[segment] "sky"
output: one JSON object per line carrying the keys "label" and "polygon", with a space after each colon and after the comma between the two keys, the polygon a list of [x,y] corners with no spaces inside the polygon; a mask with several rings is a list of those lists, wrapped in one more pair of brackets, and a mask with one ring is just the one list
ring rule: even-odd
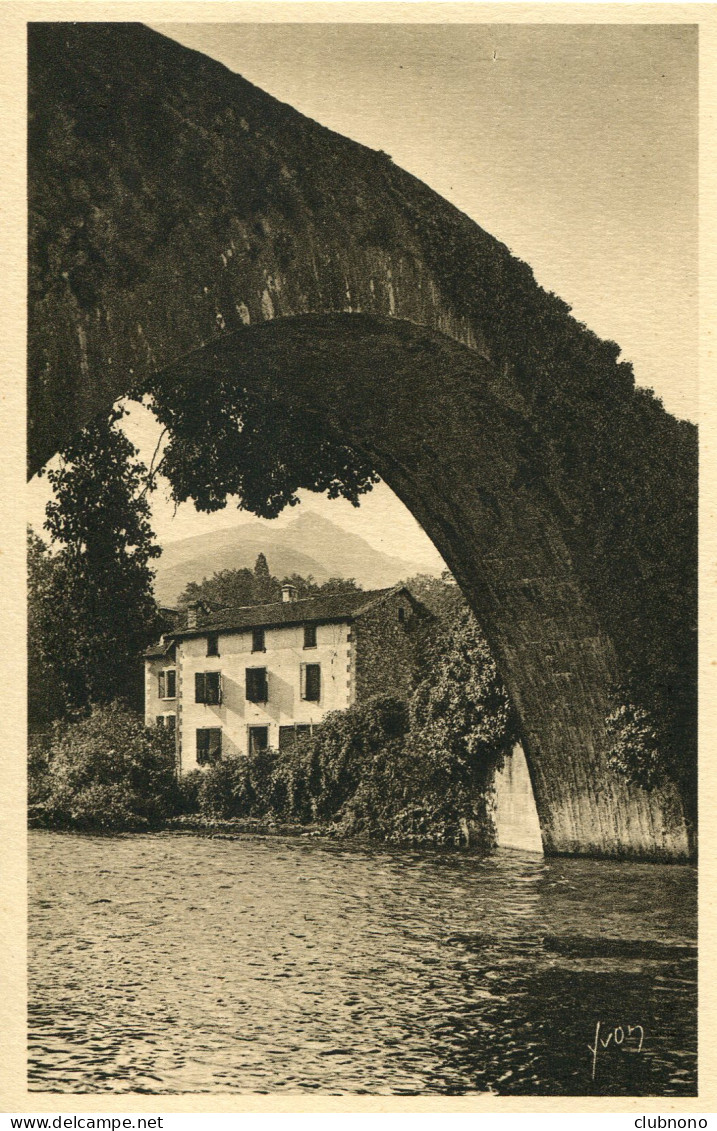
{"label": "sky", "polygon": [[[538,282],[570,303],[576,316],[602,337],[618,341],[640,384],[653,388],[673,414],[696,420],[697,385],[697,29],[689,25],[363,24],[213,24],[154,24],[155,29],[210,56],[329,128],[391,155],[395,163],[419,177],[530,264]],[[390,553],[439,560],[417,524],[383,484],[358,509],[313,496],[304,503]],[[160,490],[153,503],[159,543],[254,519],[233,509],[202,517],[187,504],[175,511]],[[136,411],[128,430],[148,462],[159,434],[148,414]],[[41,527],[47,481],[30,485],[30,522]]]}

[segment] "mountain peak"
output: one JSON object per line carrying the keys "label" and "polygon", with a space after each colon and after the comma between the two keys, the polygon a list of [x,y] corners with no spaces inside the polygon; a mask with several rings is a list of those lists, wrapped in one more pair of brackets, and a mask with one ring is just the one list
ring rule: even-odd
{"label": "mountain peak", "polygon": [[246,523],[210,536],[181,540],[167,546],[158,562],[154,595],[164,604],[173,604],[190,581],[200,582],[220,570],[246,568],[253,569],[258,553],[265,553],[271,574],[279,578],[296,573],[305,577],[311,574],[318,583],[331,577],[354,578],[359,585],[367,589],[387,588],[426,569],[420,563],[393,557],[373,548],[367,541],[311,510],[306,510],[284,526],[258,522]]}

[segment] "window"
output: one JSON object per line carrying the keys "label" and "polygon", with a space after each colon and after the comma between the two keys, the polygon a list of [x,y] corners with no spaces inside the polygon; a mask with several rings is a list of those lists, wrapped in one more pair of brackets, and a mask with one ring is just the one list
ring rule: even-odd
{"label": "window", "polygon": [[315,648],[317,645],[317,629],[315,624],[304,624],[304,648]]}
{"label": "window", "polygon": [[321,669],[319,664],[301,664],[301,699],[308,701],[319,701],[321,693]]}
{"label": "window", "polygon": [[313,728],[309,725],[295,724],[296,725],[281,726],[279,729],[279,750],[281,751],[293,748],[295,746],[298,739],[305,735],[311,734]]}
{"label": "window", "polygon": [[261,652],[265,651],[265,629],[262,627],[253,628],[252,637],[252,652]]}
{"label": "window", "polygon": [[158,697],[163,699],[176,697],[176,671],[175,669],[158,672]]}
{"label": "window", "polygon": [[219,634],[213,632],[208,634],[207,639],[207,656],[219,656]]}
{"label": "window", "polygon": [[195,702],[210,705],[217,705],[221,703],[221,672],[213,672],[195,673]]}
{"label": "window", "polygon": [[405,620],[405,609],[403,606],[399,606],[398,611],[398,621],[403,624]]}
{"label": "window", "polygon": [[174,733],[176,722],[176,716],[173,714],[169,715],[156,715],[156,725],[165,727]]}
{"label": "window", "polygon": [[268,727],[265,726],[261,727],[248,727],[248,752],[250,756],[268,748]]}
{"label": "window", "polygon": [[268,692],[266,668],[246,668],[246,699],[251,702],[258,703],[266,703],[268,699]]}
{"label": "window", "polygon": [[221,728],[201,728],[196,730],[196,760],[199,765],[210,764],[221,760],[222,735]]}

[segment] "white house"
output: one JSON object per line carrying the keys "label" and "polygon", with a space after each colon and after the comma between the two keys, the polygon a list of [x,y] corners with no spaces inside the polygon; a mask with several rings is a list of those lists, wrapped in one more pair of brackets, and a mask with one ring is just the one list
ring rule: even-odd
{"label": "white house", "polygon": [[145,654],[145,711],[147,724],[172,726],[176,734],[179,773],[184,773],[227,756],[245,755],[267,746],[281,749],[289,746],[332,711],[340,710],[374,693],[408,695],[413,659],[412,629],[422,608],[405,587],[348,593],[297,600],[294,586],[283,586],[281,602],[230,609],[199,623],[196,611],[190,613],[186,627],[171,632]]}

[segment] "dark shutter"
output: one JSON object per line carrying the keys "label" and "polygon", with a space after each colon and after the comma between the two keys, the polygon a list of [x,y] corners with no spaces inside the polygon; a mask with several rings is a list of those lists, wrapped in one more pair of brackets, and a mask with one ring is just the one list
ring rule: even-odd
{"label": "dark shutter", "polygon": [[196,734],[196,760],[199,765],[207,764],[208,759],[208,729],[197,729]]}
{"label": "dark shutter", "polygon": [[165,671],[158,672],[158,697],[163,699],[165,696]]}
{"label": "dark shutter", "polygon": [[249,754],[253,755],[262,750],[268,749],[268,727],[249,727]]}
{"label": "dark shutter", "polygon": [[281,726],[279,729],[279,750],[282,751],[293,748],[301,737],[311,734],[312,728],[309,724],[293,724],[295,725]]}
{"label": "dark shutter", "polygon": [[166,698],[176,698],[176,670],[168,670],[166,673]]}
{"label": "dark shutter", "polygon": [[207,672],[205,675],[206,696],[205,701],[208,705],[219,705],[221,701],[221,680],[219,672]]}
{"label": "dark shutter", "polygon": [[199,673],[195,673],[195,702],[200,703],[206,703],[206,682],[205,673]]}
{"label": "dark shutter", "polygon": [[251,702],[258,703],[265,703],[268,699],[268,688],[265,668],[246,668],[246,699]]}
{"label": "dark shutter", "polygon": [[173,713],[172,715],[167,715],[165,724],[173,733],[176,729],[176,717]]}
{"label": "dark shutter", "polygon": [[164,726],[164,717],[163,715],[160,715],[156,716],[156,726]]}
{"label": "dark shutter", "polygon": [[199,728],[196,732],[196,759],[198,764],[202,765],[217,761],[221,759],[222,737],[221,728]]}
{"label": "dark shutter", "polygon": [[304,624],[304,648],[313,648],[317,646],[317,629],[315,624]]}
{"label": "dark shutter", "polygon": [[210,763],[221,759],[222,745],[222,732],[220,728],[210,728],[208,731],[208,754]]}
{"label": "dark shutter", "polygon": [[319,664],[306,664],[302,666],[302,698],[307,701],[312,701],[316,702],[320,700],[321,688],[321,669]]}

